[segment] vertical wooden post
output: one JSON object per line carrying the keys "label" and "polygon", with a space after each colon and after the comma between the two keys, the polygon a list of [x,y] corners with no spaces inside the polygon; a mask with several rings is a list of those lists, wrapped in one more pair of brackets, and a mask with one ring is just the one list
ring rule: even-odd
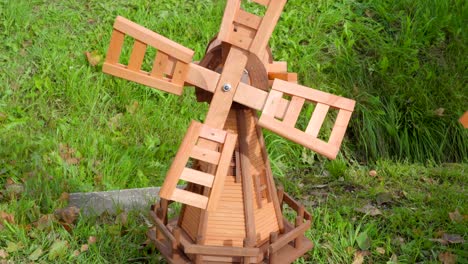
{"label": "vertical wooden post", "polygon": [[[295,227],[296,227],[300,226],[303,222],[304,216],[304,205],[300,204],[298,209],[297,214],[295,221]],[[300,248],[302,245],[302,235],[299,235],[295,240],[294,245],[295,243],[295,248]]]}
{"label": "vertical wooden post", "polygon": [[181,231],[179,227],[177,225],[173,230],[174,241],[172,241],[172,248],[171,252],[173,261],[175,262],[179,260],[181,256],[178,253],[178,247],[180,243]]}
{"label": "vertical wooden post", "polygon": [[[243,242],[243,246],[246,248],[248,247],[252,247],[253,245],[253,243],[247,238],[245,238]],[[249,264],[250,262],[250,257],[243,257],[241,262],[243,262],[245,264]]]}
{"label": "vertical wooden post", "polygon": [[167,225],[168,221],[168,200],[161,198],[160,202],[161,204],[160,208],[162,209],[162,214],[160,218],[163,221],[164,225]]}
{"label": "vertical wooden post", "polygon": [[277,192],[278,197],[278,201],[280,206],[281,212],[283,211],[283,205],[284,191],[284,187],[282,186],[278,186],[278,194]]}
{"label": "vertical wooden post", "polygon": [[[276,263],[277,255],[278,255],[277,252],[269,252],[269,264],[274,264]],[[270,244],[272,244],[276,242],[278,238],[278,232],[273,232],[271,233],[270,234]]]}

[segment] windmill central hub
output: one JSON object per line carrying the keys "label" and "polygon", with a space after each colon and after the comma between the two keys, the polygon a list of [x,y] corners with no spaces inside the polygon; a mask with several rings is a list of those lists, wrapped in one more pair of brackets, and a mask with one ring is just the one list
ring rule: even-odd
{"label": "windmill central hub", "polygon": [[227,83],[222,86],[222,90],[225,92],[229,92],[232,88],[232,86],[228,83]]}

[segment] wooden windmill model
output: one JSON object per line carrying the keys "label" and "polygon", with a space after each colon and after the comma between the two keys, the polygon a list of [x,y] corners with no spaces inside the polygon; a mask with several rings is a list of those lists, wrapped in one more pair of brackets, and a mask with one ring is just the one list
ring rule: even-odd
{"label": "wooden windmill model", "polygon": [[[312,218],[303,207],[280,189],[276,189],[267,154],[261,128],[265,128],[332,159],[336,157],[355,104],[352,100],[333,95],[296,84],[297,77],[296,73],[288,73],[286,63],[273,61],[268,42],[287,0],[252,0],[266,7],[265,15],[260,17],[242,10],[240,0],[227,0],[226,6],[219,34],[208,46],[205,57],[198,63],[192,62],[193,51],[122,17],[117,17],[103,70],[106,73],[178,95],[182,94],[184,86],[196,86],[197,100],[211,102],[204,124],[192,121],[168,173],[160,192],[161,199],[151,211],[155,225],[148,234],[159,250],[170,263],[290,263],[314,246],[303,234],[310,228]],[[327,140],[319,139],[319,132],[330,108],[336,112],[335,121]],[[296,123],[306,103],[316,105],[305,130],[298,129]],[[125,36],[133,37],[134,41],[128,65],[119,64],[119,60]],[[141,71],[147,45],[158,49],[151,72]],[[168,205],[174,201],[182,203],[180,214],[172,219],[168,219]],[[290,224],[283,214],[283,209],[288,207],[295,215],[295,222]],[[180,181],[184,181],[187,187],[183,190],[175,188]],[[257,119],[257,111],[261,111],[261,117]]]}

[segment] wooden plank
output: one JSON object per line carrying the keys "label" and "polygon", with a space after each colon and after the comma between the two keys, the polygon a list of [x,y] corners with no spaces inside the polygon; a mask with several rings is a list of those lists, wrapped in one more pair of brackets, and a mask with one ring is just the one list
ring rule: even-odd
{"label": "wooden plank", "polygon": [[352,111],[340,110],[337,117],[335,122],[331,133],[328,142],[330,144],[337,148],[340,148],[342,140],[343,140],[349,121],[352,115]]}
{"label": "wooden plank", "polygon": [[[251,108],[257,110],[262,111],[266,103],[269,93],[244,83],[239,83],[237,91],[234,97],[234,101]],[[283,118],[287,108],[289,101],[283,98],[279,101],[275,115],[276,117]]]}
{"label": "wooden plank", "polygon": [[[214,128],[222,129],[229,113],[233,100],[235,94],[246,64],[248,59],[248,53],[235,47],[232,47],[229,53],[219,81],[211,102],[205,121],[206,124]],[[230,84],[232,88],[227,92],[222,91],[223,84]]]}
{"label": "wooden plank", "polygon": [[203,125],[200,131],[200,137],[203,138],[219,143],[221,143],[221,144],[225,142],[227,134],[225,130],[219,129],[214,128],[207,125]]}
{"label": "wooden plank", "polygon": [[268,74],[273,73],[283,72],[287,72],[287,62],[283,61],[273,61],[273,63],[270,63],[266,65],[266,67]]}
{"label": "wooden plank", "polygon": [[213,175],[196,170],[188,168],[184,168],[184,169],[180,177],[181,180],[183,180],[197,184],[209,187],[211,187],[213,183],[214,177]]}
{"label": "wooden plank", "polygon": [[254,212],[253,198],[252,181],[250,170],[250,161],[247,154],[248,148],[248,144],[247,140],[248,136],[248,129],[245,122],[246,118],[246,114],[244,109],[240,109],[236,111],[237,115],[237,119],[239,138],[239,148],[241,161],[242,179],[242,189],[244,200],[244,211],[246,230],[246,237],[248,241],[252,242],[252,243],[256,241],[256,232]]}
{"label": "wooden plank", "polygon": [[188,71],[186,78],[186,83],[200,88],[213,93],[216,89],[216,87],[219,81],[220,75],[219,73],[215,72],[193,63],[190,63]]}
{"label": "wooden plank", "polygon": [[259,125],[276,133],[290,140],[308,148],[314,151],[331,159],[335,159],[339,149],[335,146],[327,143],[317,138],[314,138],[306,134],[302,131],[295,128],[286,127],[279,121],[272,117],[263,114],[259,120]]}
{"label": "wooden plank", "polygon": [[262,18],[253,14],[240,9],[237,14],[237,15],[234,20],[236,22],[246,26],[253,29],[258,29],[259,26],[262,20]]}
{"label": "wooden plank", "polygon": [[262,57],[269,40],[273,32],[279,18],[285,5],[287,0],[276,0],[269,3],[267,10],[258,29],[257,33],[253,41],[249,50],[260,58]]}
{"label": "wooden plank", "polygon": [[128,67],[126,67],[130,70],[135,71],[139,71],[141,68],[144,58],[146,52],[147,46],[146,44],[139,41],[140,40],[135,40],[130,57]]}
{"label": "wooden plank", "polygon": [[329,110],[329,106],[324,104],[318,103],[315,107],[314,111],[309,122],[307,127],[305,131],[305,133],[310,135],[313,137],[317,137],[324,120]]}
{"label": "wooden plank", "polygon": [[277,193],[276,188],[274,182],[273,174],[271,170],[271,167],[267,151],[266,150],[266,145],[264,140],[263,133],[261,128],[258,124],[258,118],[255,110],[251,109],[252,113],[255,118],[256,126],[256,133],[261,149],[262,155],[264,162],[265,166],[266,180],[269,198],[272,200],[274,209],[280,232],[283,233],[284,229],[283,220],[283,216],[281,208],[281,203],[278,198],[275,194]]}
{"label": "wooden plank", "polygon": [[234,25],[233,24],[234,19],[236,16],[239,9],[240,11],[241,1],[239,0],[227,0],[226,6],[225,8],[223,17],[220,28],[217,38],[222,41],[229,42],[229,37],[231,33],[233,30]]}
{"label": "wooden plank", "polygon": [[311,223],[310,221],[306,221],[298,227],[297,227],[280,237],[277,241],[270,245],[269,250],[269,252],[274,253],[276,252],[293,240],[297,238],[298,236],[302,236],[310,227]]}
{"label": "wooden plank", "polygon": [[[296,202],[290,195],[283,191],[282,193],[278,193],[282,195],[282,199],[284,202],[285,203],[295,211],[298,212],[300,208],[300,203]],[[304,210],[304,219],[312,221],[312,217],[308,212]]]}
{"label": "wooden plank", "polygon": [[185,82],[185,79],[187,74],[188,68],[188,64],[180,61],[177,61],[175,67],[172,77],[172,83],[177,84],[175,85],[183,86]]}
{"label": "wooden plank", "polygon": [[245,49],[243,50],[248,50],[254,38],[248,35],[240,33],[242,32],[237,32],[233,31],[230,35],[228,41],[231,44],[240,48]]}
{"label": "wooden plank", "polygon": [[189,245],[185,247],[185,254],[195,254],[215,256],[245,256],[256,257],[260,252],[260,248],[249,248],[229,247],[207,246],[192,244],[194,245]]}
{"label": "wooden plank", "polygon": [[355,101],[350,99],[338,96],[321,91],[317,90],[304,86],[288,82],[276,78],[272,89],[283,92],[290,95],[295,95],[303,97],[309,101],[316,102],[328,105],[332,107],[346,110],[353,111],[355,105]]}
{"label": "wooden plank", "polygon": [[115,64],[119,62],[119,60],[121,52],[124,42],[125,34],[117,30],[113,30],[111,38],[110,45],[108,49],[105,61],[111,64]]}
{"label": "wooden plank", "polygon": [[114,27],[115,29],[124,33],[144,43],[164,52],[164,53],[169,54],[173,57],[186,63],[190,63],[195,52],[169,39],[154,32],[131,21],[123,17],[119,16],[115,19]]}
{"label": "wooden plank", "polygon": [[198,136],[202,126],[202,124],[194,121],[192,121],[180,146],[177,153],[175,158],[167,174],[164,182],[159,193],[160,197],[170,200],[177,185],[179,178],[183,171],[189,159],[190,151],[195,145]]}
{"label": "wooden plank", "polygon": [[150,76],[146,73],[141,71],[137,72],[129,70],[123,65],[119,64],[112,64],[105,62],[103,66],[103,72],[112,75],[141,84],[164,91],[178,95],[181,95],[183,91],[183,87],[175,85],[167,80],[157,78]]}
{"label": "wooden plank", "polygon": [[279,91],[275,90],[271,90],[269,94],[268,98],[263,109],[262,114],[274,117],[276,113],[277,105],[278,105],[280,100],[283,96],[283,93]]}
{"label": "wooden plank", "polygon": [[164,76],[164,70],[169,61],[169,56],[161,51],[158,51],[154,60],[152,70],[150,74],[150,75],[154,77],[163,78]]}
{"label": "wooden plank", "polygon": [[229,169],[230,164],[235,147],[237,139],[237,135],[235,134],[227,133],[226,139],[224,143],[216,173],[212,188],[211,190],[210,197],[207,207],[207,211],[214,211],[218,204],[221,195],[223,191],[224,187],[225,178]]}
{"label": "wooden plank", "polygon": [[194,146],[190,154],[190,158],[191,157],[198,160],[210,163],[216,165],[219,163],[220,155],[221,155],[219,152],[199,147],[200,146]]}
{"label": "wooden plank", "polygon": [[301,97],[297,96],[292,96],[288,109],[283,120],[283,124],[286,126],[291,127],[295,127],[295,125],[300,114],[305,101],[305,99]]}
{"label": "wooden plank", "polygon": [[204,209],[206,208],[208,201],[208,197],[190,192],[178,189],[175,189],[172,194],[171,199],[172,200],[180,202],[189,205],[199,208]]}

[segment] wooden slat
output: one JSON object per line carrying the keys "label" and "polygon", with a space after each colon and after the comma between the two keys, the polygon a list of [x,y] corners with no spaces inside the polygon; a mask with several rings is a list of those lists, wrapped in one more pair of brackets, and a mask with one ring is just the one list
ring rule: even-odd
{"label": "wooden slat", "polygon": [[183,91],[183,87],[174,84],[168,81],[150,76],[146,73],[141,71],[137,72],[129,70],[123,65],[119,64],[112,64],[105,62],[103,66],[103,72],[112,75],[141,84],[164,91],[178,95],[181,95]]}
{"label": "wooden slat", "polygon": [[180,146],[177,153],[175,158],[167,174],[164,182],[159,193],[160,197],[171,200],[176,189],[177,183],[179,181],[179,177],[182,173],[189,159],[190,151],[196,144],[196,140],[199,134],[202,124],[194,121],[192,121]]}
{"label": "wooden slat", "polygon": [[318,103],[315,107],[314,111],[311,118],[305,131],[305,133],[310,135],[313,137],[317,137],[324,120],[329,110],[329,106],[324,104]]}
{"label": "wooden slat", "polygon": [[287,72],[287,62],[283,61],[273,61],[275,62],[266,65],[266,68],[268,73],[281,72]]}
{"label": "wooden slat", "polygon": [[186,82],[190,85],[192,85],[213,93],[216,89],[216,87],[220,77],[220,74],[193,63],[190,62],[188,72],[186,78]]}
{"label": "wooden slat", "polygon": [[234,20],[236,22],[246,26],[253,29],[258,29],[259,26],[261,22],[262,18],[253,14],[240,9],[237,14],[237,15]]}
{"label": "wooden slat", "polygon": [[118,16],[114,24],[115,29],[124,33],[144,43],[164,52],[164,53],[169,54],[173,57],[184,62],[188,63],[191,61],[194,54],[194,51],[187,48],[171,40],[135,23],[123,17]]}
{"label": "wooden slat", "polygon": [[245,50],[248,50],[253,40],[253,37],[249,36],[250,35],[243,34],[240,32],[231,32],[231,33],[227,42],[231,43],[232,45],[236,46]]}
{"label": "wooden slat", "polygon": [[237,135],[235,134],[227,133],[226,139],[224,143],[223,148],[218,166],[213,184],[210,195],[210,198],[207,207],[207,211],[214,211],[217,206],[224,187],[225,178],[229,169],[230,162],[234,151],[237,139]]}
{"label": "wooden slat", "polygon": [[272,253],[276,252],[282,248],[287,244],[299,236],[302,236],[306,230],[310,228],[311,223],[310,221],[306,221],[306,222],[292,230],[282,236],[272,244],[271,244],[269,248],[269,252]]}
{"label": "wooden slat", "polygon": [[283,120],[283,124],[286,126],[291,127],[295,127],[295,125],[300,114],[305,101],[305,99],[301,97],[295,96],[293,96],[289,104],[288,111],[287,109],[286,114]]}
{"label": "wooden slat", "polygon": [[169,56],[161,51],[158,51],[154,60],[152,70],[150,75],[154,77],[163,78],[164,76],[164,71],[169,61]]}
{"label": "wooden slat", "polygon": [[262,114],[263,114],[274,117],[276,113],[276,109],[279,102],[283,95],[283,93],[279,91],[275,90],[271,90],[267,100],[263,109]]}
{"label": "wooden slat", "polygon": [[121,53],[122,47],[124,43],[125,34],[117,30],[113,30],[111,38],[110,45],[107,52],[106,59],[105,61],[109,63],[114,64],[119,62],[120,55]]}
{"label": "wooden slat", "polygon": [[182,86],[184,85],[188,69],[188,64],[180,61],[178,61],[175,66],[175,68],[172,77],[172,83]]}
{"label": "wooden slat", "polygon": [[341,110],[340,110],[337,117],[328,141],[329,143],[330,144],[338,148],[339,148],[344,137],[349,121],[351,117],[352,113],[351,111]]}
{"label": "wooden slat", "polygon": [[[237,92],[234,97],[234,101],[249,107],[256,110],[262,111],[266,103],[268,95],[269,93],[244,83],[239,83]],[[287,108],[289,101],[285,99],[280,99],[279,105],[278,105],[275,116],[281,118],[283,118]]]}
{"label": "wooden slat", "polygon": [[314,138],[306,134],[302,131],[295,128],[286,127],[279,121],[267,115],[262,115],[259,121],[259,125],[276,133],[290,140],[306,147],[314,151],[331,159],[335,159],[339,150],[336,146],[328,144],[325,142],[317,138]]}
{"label": "wooden slat", "polygon": [[233,30],[233,21],[239,9],[240,11],[241,1],[239,0],[227,0],[226,6],[225,8],[223,17],[220,28],[217,38],[221,40],[222,41],[228,42],[229,37],[231,33]]}
{"label": "wooden slat", "polygon": [[206,208],[208,202],[208,198],[205,196],[186,191],[178,189],[174,189],[171,199],[185,204],[204,209],[205,208]]}
{"label": "wooden slat", "polygon": [[200,146],[194,146],[190,154],[190,158],[191,157],[198,160],[210,163],[216,165],[219,163],[220,155],[221,155],[219,152],[199,147]]}
{"label": "wooden slat", "polygon": [[304,86],[288,82],[278,79],[274,81],[273,90],[281,91],[287,94],[300,96],[310,101],[325,104],[335,108],[344,109],[344,110],[353,111],[355,105],[355,101],[350,99],[338,96],[317,90]]}
{"label": "wooden slat", "polygon": [[216,256],[249,256],[256,257],[260,252],[260,248],[250,248],[228,247],[207,246],[199,245],[189,245],[185,247],[185,253],[190,254],[196,254]]}
{"label": "wooden slat", "polygon": [[260,59],[262,57],[269,40],[273,32],[279,18],[285,5],[287,0],[276,0],[269,3],[267,10],[258,29],[257,33],[249,49],[252,53],[256,54]]}
{"label": "wooden slat", "polygon": [[184,168],[184,169],[180,177],[181,180],[183,180],[197,184],[209,187],[211,187],[213,183],[214,177],[213,175],[196,170],[188,168]]}
{"label": "wooden slat", "polygon": [[219,143],[224,143],[227,135],[226,131],[219,129],[214,128],[207,125],[203,125],[200,131],[200,137],[203,138]]}
{"label": "wooden slat", "polygon": [[128,69],[134,71],[139,71],[141,68],[144,58],[146,52],[147,46],[146,44],[139,41],[140,40],[135,40],[130,57],[128,65]]}

